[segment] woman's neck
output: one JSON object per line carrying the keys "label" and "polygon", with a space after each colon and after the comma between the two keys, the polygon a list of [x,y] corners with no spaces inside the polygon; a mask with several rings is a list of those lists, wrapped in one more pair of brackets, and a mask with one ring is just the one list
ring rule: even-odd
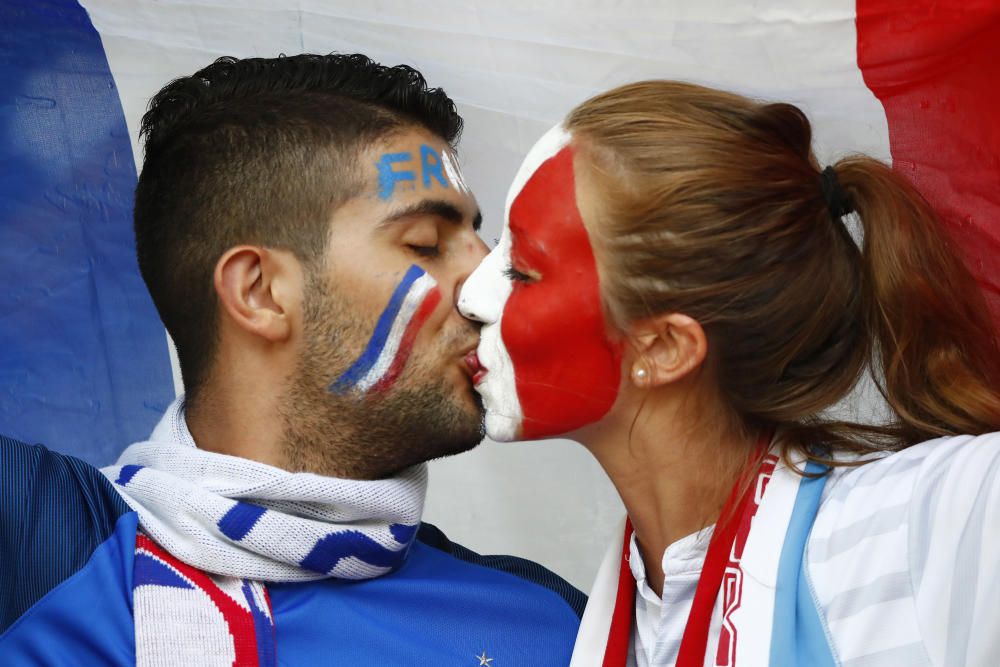
{"label": "woman's neck", "polygon": [[661,596],[663,584],[662,557],[667,546],[680,539],[715,523],[732,488],[752,449],[752,442],[720,425],[721,420],[693,419],[689,410],[666,395],[649,394],[634,410],[621,410],[623,419],[610,418],[576,438],[589,449],[610,477],[623,501],[634,528],[650,587]]}

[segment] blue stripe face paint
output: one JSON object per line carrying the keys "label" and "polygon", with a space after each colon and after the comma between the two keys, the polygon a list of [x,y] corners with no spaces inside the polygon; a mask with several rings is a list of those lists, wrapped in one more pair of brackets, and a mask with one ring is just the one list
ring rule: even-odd
{"label": "blue stripe face paint", "polygon": [[377,361],[388,339],[393,324],[410,289],[417,280],[426,273],[419,267],[413,264],[407,271],[395,289],[387,305],[380,316],[373,333],[365,349],[352,366],[333,383],[330,388],[331,392],[341,394],[351,391],[368,373]]}
{"label": "blue stripe face paint", "polygon": [[430,177],[435,177],[442,187],[448,188],[448,183],[443,172],[443,166],[440,157],[436,151],[425,143],[420,149],[421,153],[421,162],[424,188],[427,189],[431,187]]}
{"label": "blue stripe face paint", "polygon": [[[441,152],[426,144],[421,144],[419,164],[415,160],[413,153],[408,151],[383,154],[376,163],[378,175],[378,197],[382,200],[390,200],[401,183],[408,184],[406,189],[413,190],[419,181],[424,189],[428,190],[438,185],[444,188],[453,188],[465,194],[469,191],[458,169],[457,164],[447,148]],[[418,181],[416,170],[419,166],[420,178]]]}
{"label": "blue stripe face paint", "polygon": [[383,154],[377,165],[379,177],[379,199],[386,200],[391,197],[398,181],[416,181],[416,176],[412,170],[393,170],[393,164],[412,161],[412,154],[408,152]]}

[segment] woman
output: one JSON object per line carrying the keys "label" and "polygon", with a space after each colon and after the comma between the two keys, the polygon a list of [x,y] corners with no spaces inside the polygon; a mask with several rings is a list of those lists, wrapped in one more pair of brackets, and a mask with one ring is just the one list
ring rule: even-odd
{"label": "woman", "polygon": [[[794,105],[757,103],[738,96],[678,82],[643,82],[613,90],[583,103],[533,148],[512,185],[501,242],[463,287],[460,309],[483,324],[478,389],[485,401],[488,433],[497,441],[566,436],[587,446],[616,485],[630,516],[623,539],[602,567],[577,642],[573,665],[1000,665],[1000,435],[1000,360],[983,299],[922,198],[898,175],[880,162],[857,156],[822,169],[811,152],[811,125]],[[886,400],[890,412],[877,427],[840,420],[829,411],[869,372]]]}

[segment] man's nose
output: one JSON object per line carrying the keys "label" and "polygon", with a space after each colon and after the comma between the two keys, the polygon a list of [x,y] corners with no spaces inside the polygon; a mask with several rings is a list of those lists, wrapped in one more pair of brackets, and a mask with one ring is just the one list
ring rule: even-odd
{"label": "man's nose", "polygon": [[482,239],[477,235],[468,241],[467,251],[463,255],[463,265],[460,283],[464,283],[473,272],[480,266],[483,261],[490,253],[490,249]]}

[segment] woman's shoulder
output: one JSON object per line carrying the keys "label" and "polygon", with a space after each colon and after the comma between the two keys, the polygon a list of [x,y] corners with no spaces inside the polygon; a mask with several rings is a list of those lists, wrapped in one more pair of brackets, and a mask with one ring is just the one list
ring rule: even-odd
{"label": "woman's shoulder", "polygon": [[[1000,551],[1000,536],[990,529],[1000,521],[1000,432],[976,436],[964,435],[934,439],[850,468],[835,468],[830,474],[808,546],[808,563],[816,598],[844,659],[889,641],[896,649],[930,654],[932,664],[981,664],[941,660],[948,635],[969,626],[965,622],[956,625],[953,619],[989,604],[979,586],[991,591],[1000,584],[996,564]],[[885,618],[893,618],[892,632],[886,632]]]}
{"label": "woman's shoulder", "polygon": [[[819,514],[813,532],[814,536],[841,534],[852,540],[902,527],[915,511],[925,514],[973,501],[971,496],[1000,479],[1000,432],[980,435],[965,435],[942,437],[916,444],[898,452],[880,453],[857,465],[835,467],[830,471],[825,485]],[[846,533],[841,529],[849,526],[854,528]]]}
{"label": "woman's shoulder", "polygon": [[959,473],[963,470],[988,472],[988,463],[1000,459],[1000,431],[979,435],[964,435],[941,437],[916,444],[899,451],[873,454],[865,459],[850,461],[856,465],[839,466],[830,471],[824,491],[823,503],[835,506],[847,503],[849,496],[854,496],[856,501],[867,505],[873,497],[880,498],[878,505],[884,506],[894,498],[902,500],[901,495],[908,495],[916,490],[918,483],[942,479],[950,473]]}
{"label": "woman's shoulder", "polygon": [[835,570],[854,558],[860,567],[868,558],[867,554],[879,552],[884,558],[906,558],[914,536],[932,531],[946,513],[961,511],[977,501],[987,502],[981,491],[996,486],[1000,476],[1000,432],[976,436],[964,435],[939,438],[917,444],[897,452],[881,453],[858,465],[834,467],[828,475],[819,511],[811,532],[809,549],[813,563],[830,563]]}

